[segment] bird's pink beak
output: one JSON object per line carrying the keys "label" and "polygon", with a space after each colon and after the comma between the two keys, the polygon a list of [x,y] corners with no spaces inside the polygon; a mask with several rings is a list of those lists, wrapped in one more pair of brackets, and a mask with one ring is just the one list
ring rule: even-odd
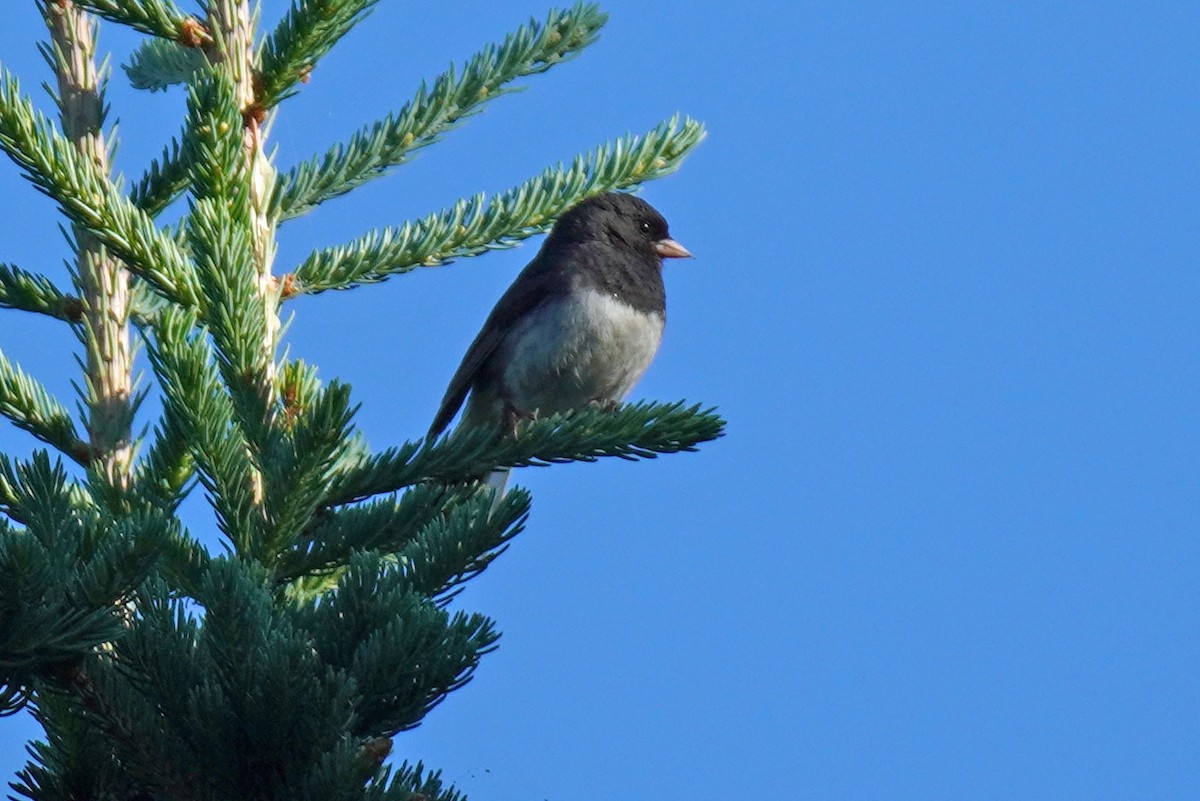
{"label": "bird's pink beak", "polygon": [[690,258],[692,255],[681,243],[669,238],[655,241],[654,248],[658,255],[663,258]]}

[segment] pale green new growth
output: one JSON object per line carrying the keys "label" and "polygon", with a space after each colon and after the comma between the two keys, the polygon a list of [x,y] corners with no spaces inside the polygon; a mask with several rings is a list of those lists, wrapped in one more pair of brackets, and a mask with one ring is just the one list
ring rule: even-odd
{"label": "pale green new growth", "polygon": [[207,67],[208,63],[203,51],[198,48],[185,46],[171,40],[155,38],[145,41],[133,54],[129,63],[123,67],[133,87],[151,91],[162,91],[171,86],[185,83]]}

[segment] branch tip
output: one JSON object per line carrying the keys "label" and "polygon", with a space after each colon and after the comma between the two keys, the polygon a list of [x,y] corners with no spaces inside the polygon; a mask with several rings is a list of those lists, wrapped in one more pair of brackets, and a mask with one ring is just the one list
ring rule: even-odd
{"label": "branch tip", "polygon": [[189,16],[180,25],[179,43],[190,48],[201,48],[211,44],[213,40],[212,35],[200,20]]}
{"label": "branch tip", "polygon": [[301,284],[295,273],[287,273],[281,277],[273,279],[276,283],[280,299],[284,300],[292,298],[302,293]]}

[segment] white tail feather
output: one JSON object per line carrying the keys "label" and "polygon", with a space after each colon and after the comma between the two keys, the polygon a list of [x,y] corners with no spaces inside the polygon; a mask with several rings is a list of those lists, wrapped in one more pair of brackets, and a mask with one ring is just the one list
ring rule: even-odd
{"label": "white tail feather", "polygon": [[507,488],[511,472],[511,468],[504,468],[491,471],[485,481],[486,486],[495,489],[495,494],[489,512],[489,516],[493,514],[501,501],[505,496],[507,492]]}

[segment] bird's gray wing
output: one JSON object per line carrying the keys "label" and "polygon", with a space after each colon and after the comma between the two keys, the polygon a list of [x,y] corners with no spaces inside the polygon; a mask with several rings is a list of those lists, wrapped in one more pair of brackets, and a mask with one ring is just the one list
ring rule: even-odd
{"label": "bird's gray wing", "polygon": [[434,438],[446,428],[462,405],[469,391],[503,341],[507,333],[520,318],[551,298],[565,286],[566,278],[562,270],[554,268],[540,253],[522,272],[499,300],[489,315],[482,328],[468,349],[460,365],[452,378],[429,430],[427,438]]}

